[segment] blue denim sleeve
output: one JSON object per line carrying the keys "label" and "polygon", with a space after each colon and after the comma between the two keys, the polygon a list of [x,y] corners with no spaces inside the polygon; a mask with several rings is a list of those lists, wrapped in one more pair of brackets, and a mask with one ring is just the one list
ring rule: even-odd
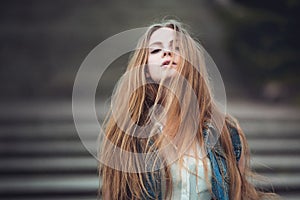
{"label": "blue denim sleeve", "polygon": [[[229,200],[229,186],[230,182],[229,177],[227,171],[227,166],[224,154],[224,151],[222,147],[218,141],[213,147],[209,146],[209,141],[207,140],[207,136],[208,134],[206,129],[203,133],[204,135],[204,141],[206,142],[208,154],[211,163],[212,169],[213,178],[211,179],[212,185],[213,198],[219,200]],[[241,156],[241,152],[242,148],[241,142],[237,129],[233,127],[229,126],[228,125],[228,130],[229,130],[233,146],[233,150],[236,157],[236,161],[238,162]],[[209,130],[214,131],[214,128]]]}
{"label": "blue denim sleeve", "polygon": [[235,155],[236,157],[237,163],[240,160],[242,148],[241,142],[237,129],[233,127],[229,127],[229,129],[230,133],[233,146]]}
{"label": "blue denim sleeve", "polygon": [[215,154],[210,150],[208,150],[208,155],[210,159],[211,164],[213,171],[212,170],[213,176],[212,180],[211,178],[212,187],[212,191],[214,199],[221,200],[229,200],[229,198],[228,187],[229,187],[227,182],[223,180],[222,172],[223,173],[227,173],[227,169],[225,161],[223,157],[219,157],[221,156],[219,154]]}
{"label": "blue denim sleeve", "polygon": [[161,187],[160,182],[161,176],[160,178],[160,174],[157,170],[157,172],[154,172],[154,176],[151,172],[146,173],[148,181],[146,179],[145,183],[145,187],[148,193],[148,196],[147,194],[143,194],[143,200],[157,199],[160,200],[162,199],[161,194]]}
{"label": "blue denim sleeve", "polygon": [[[151,164],[147,167],[147,171],[144,175],[144,184],[148,194],[143,193],[143,200],[149,200],[151,199],[160,200],[162,199],[161,182],[161,171],[160,173],[161,160],[159,159],[155,163],[155,159],[157,155],[150,155],[147,160],[147,163]],[[151,140],[150,139],[149,145],[153,145],[153,141]],[[152,170],[154,169],[156,169],[153,173]],[[155,165],[154,168],[153,167],[153,165]]]}

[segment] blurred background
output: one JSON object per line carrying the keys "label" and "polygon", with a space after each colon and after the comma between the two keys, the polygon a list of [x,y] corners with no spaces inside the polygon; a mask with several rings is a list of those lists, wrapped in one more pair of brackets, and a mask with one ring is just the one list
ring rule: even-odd
{"label": "blurred background", "polygon": [[[132,28],[143,27],[159,21],[164,17],[173,17],[187,24],[193,36],[200,40],[215,62],[222,76],[226,89],[228,105],[228,112],[238,119],[248,139],[252,154],[252,165],[254,170],[267,177],[267,181],[256,183],[268,191],[275,191],[288,200],[300,199],[300,116],[299,112],[300,100],[300,36],[300,2],[296,0],[259,1],[233,0],[189,0],[185,1],[173,0],[157,1],[120,0],[116,1],[76,0],[53,1],[47,0],[13,0],[1,1],[0,12],[0,95],[0,199],[95,199],[99,182],[97,175],[97,161],[85,148],[81,142],[75,128],[72,116],[72,90],[77,71],[85,58],[92,49],[110,36]],[[105,102],[109,97],[116,82],[126,68],[128,55],[123,55],[110,65],[100,80],[96,96],[99,121],[103,120],[106,108]],[[89,130],[89,123],[83,106],[82,111],[82,119],[86,124],[87,134]],[[92,141],[97,136],[89,136]]]}

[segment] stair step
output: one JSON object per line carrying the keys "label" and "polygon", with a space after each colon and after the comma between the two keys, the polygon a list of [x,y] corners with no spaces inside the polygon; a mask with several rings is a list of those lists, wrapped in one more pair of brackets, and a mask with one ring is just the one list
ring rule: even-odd
{"label": "stair step", "polygon": [[81,195],[91,195],[95,194],[95,198],[96,196],[99,185],[99,180],[97,176],[85,175],[84,176],[74,174],[76,175],[52,176],[46,176],[48,175],[40,176],[34,176],[26,177],[19,176],[15,177],[1,178],[0,185],[0,195],[3,197],[7,197],[24,196],[22,197],[31,196],[44,196],[51,195],[49,196],[66,195],[70,195],[74,194]]}
{"label": "stair step", "polygon": [[[87,150],[84,145],[86,145],[90,147],[94,146],[95,148],[94,155],[96,152],[96,148],[97,144],[96,141],[89,140],[85,140],[83,144],[79,138],[76,139],[63,141],[55,141],[47,140],[37,141],[33,140],[25,141],[0,141],[0,156],[15,156],[22,155],[26,156],[30,155],[34,156],[43,155],[54,156],[69,155],[83,155],[88,154]],[[273,155],[284,154],[294,154],[298,155],[300,152],[300,146],[298,140],[286,139],[249,139],[248,143],[252,153],[257,154],[263,154],[268,153]]]}
{"label": "stair step", "polygon": [[[44,156],[32,158],[32,157],[25,158],[21,157],[17,158],[5,158],[0,161],[0,172],[4,174],[9,173],[21,171],[24,172],[31,173],[44,171],[45,173],[48,171],[63,171],[74,170],[80,171],[84,170],[91,171],[97,168],[97,160],[91,156],[79,157],[80,156],[72,157],[42,157]],[[291,156],[273,156],[273,157],[262,155],[253,155],[251,161],[251,165],[253,169],[257,171],[262,170],[265,172],[269,171],[273,173],[277,171],[288,171],[290,170],[294,172],[296,171],[300,172],[300,160],[299,156],[295,155]]]}

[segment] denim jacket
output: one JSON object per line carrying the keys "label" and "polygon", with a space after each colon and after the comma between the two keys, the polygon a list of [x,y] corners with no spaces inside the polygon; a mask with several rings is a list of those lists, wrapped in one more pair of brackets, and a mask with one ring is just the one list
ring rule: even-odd
{"label": "denim jacket", "polygon": [[[215,128],[210,125],[208,129],[204,129],[203,133],[209,160],[210,160],[212,171],[212,177],[211,181],[212,187],[213,199],[220,200],[229,200],[229,175],[227,171],[226,161],[224,156],[224,152],[218,140],[215,145],[210,143],[209,136],[211,132],[211,135],[215,135]],[[148,172],[147,176],[150,180],[149,182],[145,181],[145,186],[148,192],[151,197],[146,197],[143,199],[157,199],[162,200],[161,182],[162,184],[161,176],[161,172],[156,172],[153,178]],[[236,158],[237,164],[240,158],[242,148],[240,139],[238,133],[236,129],[232,127],[228,127],[230,132],[231,138],[233,145],[234,151]],[[153,190],[154,186],[156,186],[156,188],[160,188],[158,192]],[[223,173],[224,179],[222,176]]]}

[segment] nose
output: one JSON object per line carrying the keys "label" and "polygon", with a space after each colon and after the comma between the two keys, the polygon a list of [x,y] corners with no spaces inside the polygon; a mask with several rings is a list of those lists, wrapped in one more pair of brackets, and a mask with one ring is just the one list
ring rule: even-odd
{"label": "nose", "polygon": [[165,57],[166,56],[170,56],[171,57],[172,56],[172,52],[170,50],[166,49],[164,49],[163,54],[162,56]]}

